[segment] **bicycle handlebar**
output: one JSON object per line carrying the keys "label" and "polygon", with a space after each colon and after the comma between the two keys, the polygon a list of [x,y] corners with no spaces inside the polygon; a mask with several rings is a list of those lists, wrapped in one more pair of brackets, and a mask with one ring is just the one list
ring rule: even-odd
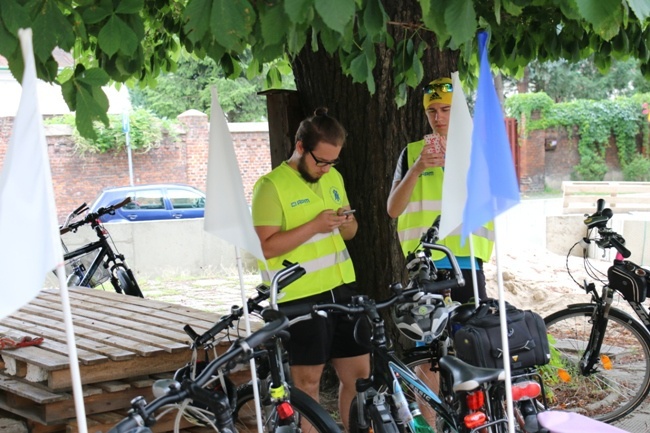
{"label": "bicycle handlebar", "polygon": [[254,332],[248,337],[239,340],[231,346],[229,350],[220,357],[210,362],[207,366],[194,381],[184,381],[180,389],[171,387],[168,394],[157,398],[148,404],[142,399],[134,400],[129,416],[118,423],[107,432],[109,433],[124,433],[139,426],[153,424],[153,416],[157,410],[166,405],[179,403],[189,398],[193,398],[213,377],[219,369],[228,369],[230,364],[239,360],[239,358],[249,356],[252,350],[288,327],[289,323],[287,318],[282,316]]}
{"label": "bicycle handlebar", "polygon": [[112,214],[115,210],[124,206],[132,201],[131,197],[126,197],[123,201],[107,207],[101,207],[95,212],[90,213],[81,220],[71,224],[68,223],[70,219],[86,209],[88,207],[85,203],[76,210],[69,216],[64,225],[60,227],[60,236],[71,231],[76,231],[80,227],[86,224],[91,223],[97,220],[102,216],[106,214]]}
{"label": "bicycle handlebar", "polygon": [[601,198],[597,200],[596,211],[593,215],[586,215],[584,223],[589,229],[593,228],[597,229],[600,239],[596,240],[596,244],[601,248],[614,248],[625,258],[630,257],[631,253],[625,246],[625,239],[619,234],[607,227],[607,223],[613,217],[613,211],[609,208],[605,208],[605,200]]}
{"label": "bicycle handlebar", "polygon": [[[231,313],[222,317],[208,330],[201,335],[197,334],[190,325],[185,325],[183,329],[192,340],[195,347],[201,347],[211,340],[220,333],[233,325],[233,323],[242,317],[244,313],[243,307],[233,306],[231,309]],[[285,260],[283,264],[287,267],[277,273],[272,280],[272,287],[275,283],[278,292],[305,274],[305,270],[299,264],[295,264]],[[261,303],[269,298],[271,294],[267,286],[263,285],[256,286],[257,291],[257,295],[248,299],[247,304],[249,311],[262,312]]]}

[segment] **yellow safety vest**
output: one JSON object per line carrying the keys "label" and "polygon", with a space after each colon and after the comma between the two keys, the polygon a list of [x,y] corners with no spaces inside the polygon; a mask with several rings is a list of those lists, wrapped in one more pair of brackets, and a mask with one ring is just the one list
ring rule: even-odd
{"label": "yellow safety vest", "polygon": [[[278,298],[279,303],[303,298],[331,290],[342,284],[355,282],[355,272],[350,256],[340,232],[337,229],[330,233],[316,235],[295,249],[285,254],[267,260],[268,270],[258,261],[264,283],[269,285],[274,274],[283,268],[283,261],[297,262],[307,271],[305,275],[282,290]],[[285,162],[263,177],[273,183],[277,191],[283,211],[286,225],[283,229],[287,231],[311,221],[324,210],[329,209],[336,210],[342,206],[340,192],[344,190],[343,180],[339,172],[333,168],[319,179],[323,197],[318,196],[299,178],[300,174]]]}
{"label": "yellow safety vest", "polygon": [[[433,223],[441,212],[442,194],[444,170],[438,166],[426,170],[420,175],[406,208],[398,218],[398,234],[403,252],[406,255],[417,247],[422,236]],[[475,257],[485,261],[490,259],[494,243],[494,228],[492,220],[472,234]],[[460,226],[446,238],[442,239],[437,243],[447,246],[457,257],[470,257],[470,249],[468,240],[461,246]],[[413,165],[419,156],[424,145],[424,140],[407,144],[407,162],[409,168]],[[436,251],[432,251],[432,260],[439,260],[445,257],[443,253]]]}

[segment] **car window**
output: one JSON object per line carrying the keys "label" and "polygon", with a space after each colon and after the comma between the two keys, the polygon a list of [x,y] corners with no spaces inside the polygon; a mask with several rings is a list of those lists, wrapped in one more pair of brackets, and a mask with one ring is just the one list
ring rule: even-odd
{"label": "car window", "polygon": [[153,190],[145,190],[136,192],[132,192],[128,194],[132,199],[132,201],[123,207],[127,210],[146,209],[165,209],[162,190],[157,189]]}
{"label": "car window", "polygon": [[185,190],[177,189],[169,189],[168,187],[167,194],[168,192],[168,197],[174,209],[188,209],[192,208],[195,209],[204,208],[205,204],[205,200],[203,196],[197,192]]}

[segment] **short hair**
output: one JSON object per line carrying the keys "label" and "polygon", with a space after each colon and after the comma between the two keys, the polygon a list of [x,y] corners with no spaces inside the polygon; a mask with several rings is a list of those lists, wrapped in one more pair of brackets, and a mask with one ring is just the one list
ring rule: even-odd
{"label": "short hair", "polygon": [[295,142],[302,141],[303,146],[306,151],[310,151],[314,149],[317,144],[322,141],[337,145],[344,145],[347,133],[341,124],[334,118],[328,115],[328,109],[324,107],[319,107],[314,111],[314,115],[306,119],[301,122],[295,136]]}

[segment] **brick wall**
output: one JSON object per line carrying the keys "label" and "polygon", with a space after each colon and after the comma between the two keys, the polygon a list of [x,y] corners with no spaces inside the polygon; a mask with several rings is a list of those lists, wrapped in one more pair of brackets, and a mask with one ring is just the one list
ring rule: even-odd
{"label": "brick wall", "polygon": [[[69,128],[48,124],[46,131],[56,204],[60,221],[83,201],[91,203],[103,187],[129,185],[128,157],[125,150],[108,154],[92,154],[80,156],[75,153]],[[134,184],[159,183],[186,183],[205,191],[209,137],[209,122],[206,114],[191,110],[179,116],[182,129],[175,141],[167,137],[160,146],[145,153],[132,153]],[[260,176],[271,170],[268,127],[258,124],[230,124],[235,151],[243,180],[246,199],[250,203],[253,184]],[[0,167],[4,160],[13,122],[12,117],[0,117]]]}

